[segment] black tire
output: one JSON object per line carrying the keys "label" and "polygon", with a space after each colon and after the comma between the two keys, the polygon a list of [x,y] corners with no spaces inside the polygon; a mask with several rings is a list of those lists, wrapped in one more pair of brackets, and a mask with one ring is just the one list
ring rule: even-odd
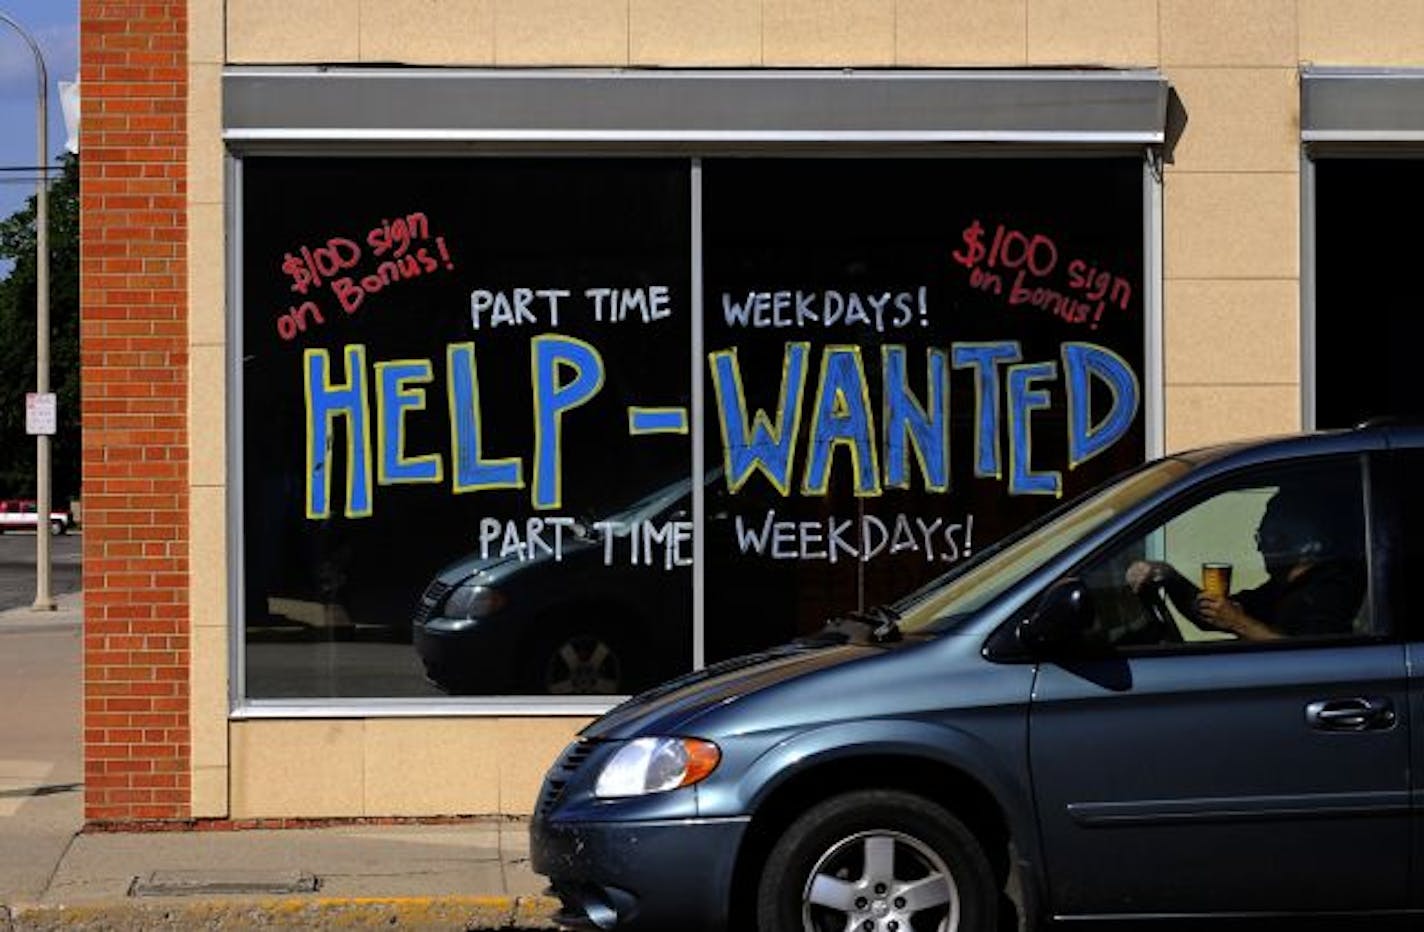
{"label": "black tire", "polygon": [[[891,790],[865,790],[835,796],[807,810],[791,824],[770,851],[757,886],[758,932],[841,932],[871,920],[871,930],[888,930],[893,919],[899,932],[993,932],[997,927],[997,893],[992,868],[980,844],[964,825],[943,807],[910,793]],[[896,896],[900,891],[912,894],[909,899]]]}
{"label": "black tire", "polygon": [[52,536],[60,536],[67,533],[67,526],[63,521],[55,520],[50,521],[50,532]]}

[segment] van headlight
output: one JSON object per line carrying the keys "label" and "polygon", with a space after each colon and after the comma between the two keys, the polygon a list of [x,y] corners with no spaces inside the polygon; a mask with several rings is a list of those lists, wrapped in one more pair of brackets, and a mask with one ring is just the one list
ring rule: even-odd
{"label": "van headlight", "polygon": [[666,791],[696,784],[711,774],[720,761],[720,750],[713,742],[692,738],[660,737],[643,737],[629,742],[617,751],[604,765],[597,779],[595,795],[602,798],[629,797]]}
{"label": "van headlight", "polygon": [[457,619],[476,619],[491,616],[507,602],[504,594],[493,587],[473,583],[471,580],[466,580],[450,592],[446,599],[441,614],[448,618]]}

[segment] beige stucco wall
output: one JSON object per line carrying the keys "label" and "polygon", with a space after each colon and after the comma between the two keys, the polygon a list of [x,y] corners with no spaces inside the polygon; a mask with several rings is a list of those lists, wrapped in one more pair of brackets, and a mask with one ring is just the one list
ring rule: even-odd
{"label": "beige stucco wall", "polygon": [[585,719],[541,718],[450,718],[444,719],[379,719],[261,721],[236,722],[231,725],[231,806],[233,817],[419,816],[498,813],[527,814],[532,811],[543,774]]}
{"label": "beige stucco wall", "polygon": [[225,58],[223,4],[193,0],[189,6],[188,196],[189,223],[188,246],[189,349],[190,525],[189,544],[191,631],[190,709],[191,713],[191,813],[196,817],[221,817],[228,814],[229,737],[228,700],[229,633],[227,604],[225,375],[226,345],[223,150],[221,139],[221,71]]}
{"label": "beige stucco wall", "polygon": [[541,770],[583,720],[490,718],[228,722],[224,435],[225,359],[222,168],[218,113],[220,64],[369,62],[473,66],[977,66],[1092,65],[1160,67],[1169,78],[1185,116],[1168,155],[1164,187],[1165,433],[1168,450],[1300,427],[1300,335],[1298,67],[1303,64],[1424,65],[1424,4],[1413,0],[981,0],[225,0],[190,0],[190,272],[192,375],[193,806],[195,815],[268,816],[528,812]]}

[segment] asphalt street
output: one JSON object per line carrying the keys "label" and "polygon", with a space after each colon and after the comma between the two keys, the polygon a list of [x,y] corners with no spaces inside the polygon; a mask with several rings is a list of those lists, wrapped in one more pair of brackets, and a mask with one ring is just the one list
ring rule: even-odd
{"label": "asphalt street", "polygon": [[[0,535],[0,611],[33,604],[36,593],[36,540],[33,532],[9,531]],[[81,550],[82,538],[79,531],[52,537],[52,590],[54,594],[76,592],[81,588]]]}

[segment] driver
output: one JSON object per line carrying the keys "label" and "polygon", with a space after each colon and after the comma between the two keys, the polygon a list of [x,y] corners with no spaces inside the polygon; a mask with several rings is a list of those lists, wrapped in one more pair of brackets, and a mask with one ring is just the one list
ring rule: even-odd
{"label": "driver", "polygon": [[1365,594],[1365,574],[1358,553],[1359,533],[1333,535],[1320,505],[1329,498],[1316,488],[1281,488],[1270,498],[1254,537],[1269,577],[1263,585],[1222,598],[1205,593],[1166,562],[1138,560],[1126,570],[1126,584],[1137,594],[1152,584],[1159,584],[1179,611],[1200,627],[1233,633],[1244,640],[1268,640],[1284,637],[1315,636],[1348,633]]}

